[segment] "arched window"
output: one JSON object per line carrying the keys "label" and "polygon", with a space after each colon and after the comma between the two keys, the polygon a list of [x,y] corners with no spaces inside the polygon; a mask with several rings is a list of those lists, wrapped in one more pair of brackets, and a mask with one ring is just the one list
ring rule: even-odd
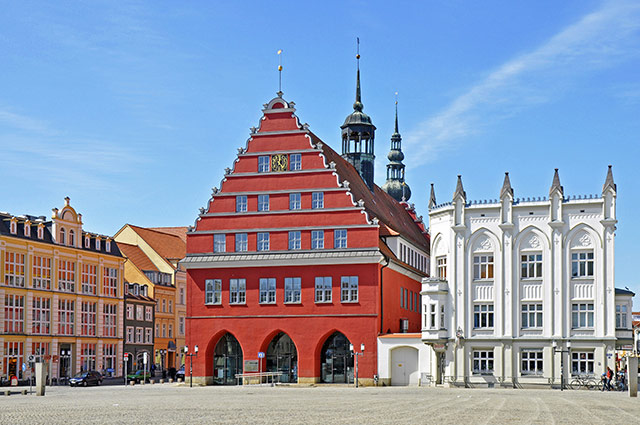
{"label": "arched window", "polygon": [[65,244],[65,238],[66,234],[64,228],[62,228],[60,229],[59,238],[59,244]]}
{"label": "arched window", "polygon": [[12,234],[16,234],[17,232],[17,223],[14,219],[10,224],[10,233]]}
{"label": "arched window", "polygon": [[38,239],[43,239],[44,235],[44,226],[40,225],[39,224],[37,231],[37,235]]}
{"label": "arched window", "polygon": [[75,233],[73,229],[69,230],[69,245],[71,246],[75,246]]}
{"label": "arched window", "polygon": [[26,237],[30,237],[31,235],[31,225],[29,223],[25,223],[24,226],[24,236]]}

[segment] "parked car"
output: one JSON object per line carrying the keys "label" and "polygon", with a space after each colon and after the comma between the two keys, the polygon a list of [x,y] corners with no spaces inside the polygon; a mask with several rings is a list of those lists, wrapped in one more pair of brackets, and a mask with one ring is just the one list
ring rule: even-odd
{"label": "parked car", "polygon": [[80,386],[97,385],[101,385],[103,380],[102,376],[99,372],[95,371],[87,371],[85,372],[81,372],[77,374],[73,377],[69,379],[69,385],[73,387],[74,386]]}
{"label": "parked car", "polygon": [[132,381],[136,383],[140,383],[144,378],[146,382],[150,382],[150,380],[151,376],[150,371],[146,371],[146,380],[145,377],[145,371],[143,370],[139,370],[134,373],[130,374],[127,375],[127,382],[131,382]]}
{"label": "parked car", "polygon": [[179,379],[185,380],[185,365],[182,365],[178,370],[176,373],[176,380]]}

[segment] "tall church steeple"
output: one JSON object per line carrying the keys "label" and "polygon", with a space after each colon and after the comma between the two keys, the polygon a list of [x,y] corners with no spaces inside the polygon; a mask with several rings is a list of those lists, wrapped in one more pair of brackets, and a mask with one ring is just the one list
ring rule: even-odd
{"label": "tall church steeple", "polygon": [[402,162],[405,157],[401,149],[401,136],[398,127],[398,103],[396,99],[395,106],[395,130],[391,137],[391,149],[388,155],[389,162],[387,165],[387,180],[381,188],[398,201],[408,201],[411,195],[411,191],[405,180],[405,166]]}
{"label": "tall church steeple", "polygon": [[342,142],[342,156],[355,167],[355,168],[371,190],[374,184],[374,163],[375,159],[374,150],[374,140],[376,127],[372,124],[371,118],[363,112],[363,105],[361,99],[360,74],[359,65],[359,40],[358,38],[357,69],[356,96],[353,106],[354,111],[347,116],[341,128]]}

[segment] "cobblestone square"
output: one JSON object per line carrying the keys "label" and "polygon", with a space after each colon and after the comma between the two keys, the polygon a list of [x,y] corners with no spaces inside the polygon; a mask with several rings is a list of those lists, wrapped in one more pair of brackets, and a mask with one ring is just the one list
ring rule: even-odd
{"label": "cobblestone square", "polygon": [[626,393],[587,391],[474,389],[440,389],[413,387],[360,388],[333,386],[307,387],[194,387],[172,384],[128,387],[112,386],[82,388],[50,387],[45,397],[14,395],[0,398],[0,424],[139,423],[201,424],[208,423],[233,424],[269,424],[278,423],[309,424],[361,424],[365,423],[398,424],[412,423],[431,424],[570,424],[637,423],[640,416],[640,399],[630,399]]}

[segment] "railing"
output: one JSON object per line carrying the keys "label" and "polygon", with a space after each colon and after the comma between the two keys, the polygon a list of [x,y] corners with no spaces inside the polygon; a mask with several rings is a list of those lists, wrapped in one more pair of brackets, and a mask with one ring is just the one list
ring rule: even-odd
{"label": "railing", "polygon": [[265,384],[273,386],[277,383],[280,383],[280,376],[283,375],[283,372],[253,372],[251,373],[243,373],[235,374],[236,384],[239,385],[241,378],[244,385],[258,385]]}

